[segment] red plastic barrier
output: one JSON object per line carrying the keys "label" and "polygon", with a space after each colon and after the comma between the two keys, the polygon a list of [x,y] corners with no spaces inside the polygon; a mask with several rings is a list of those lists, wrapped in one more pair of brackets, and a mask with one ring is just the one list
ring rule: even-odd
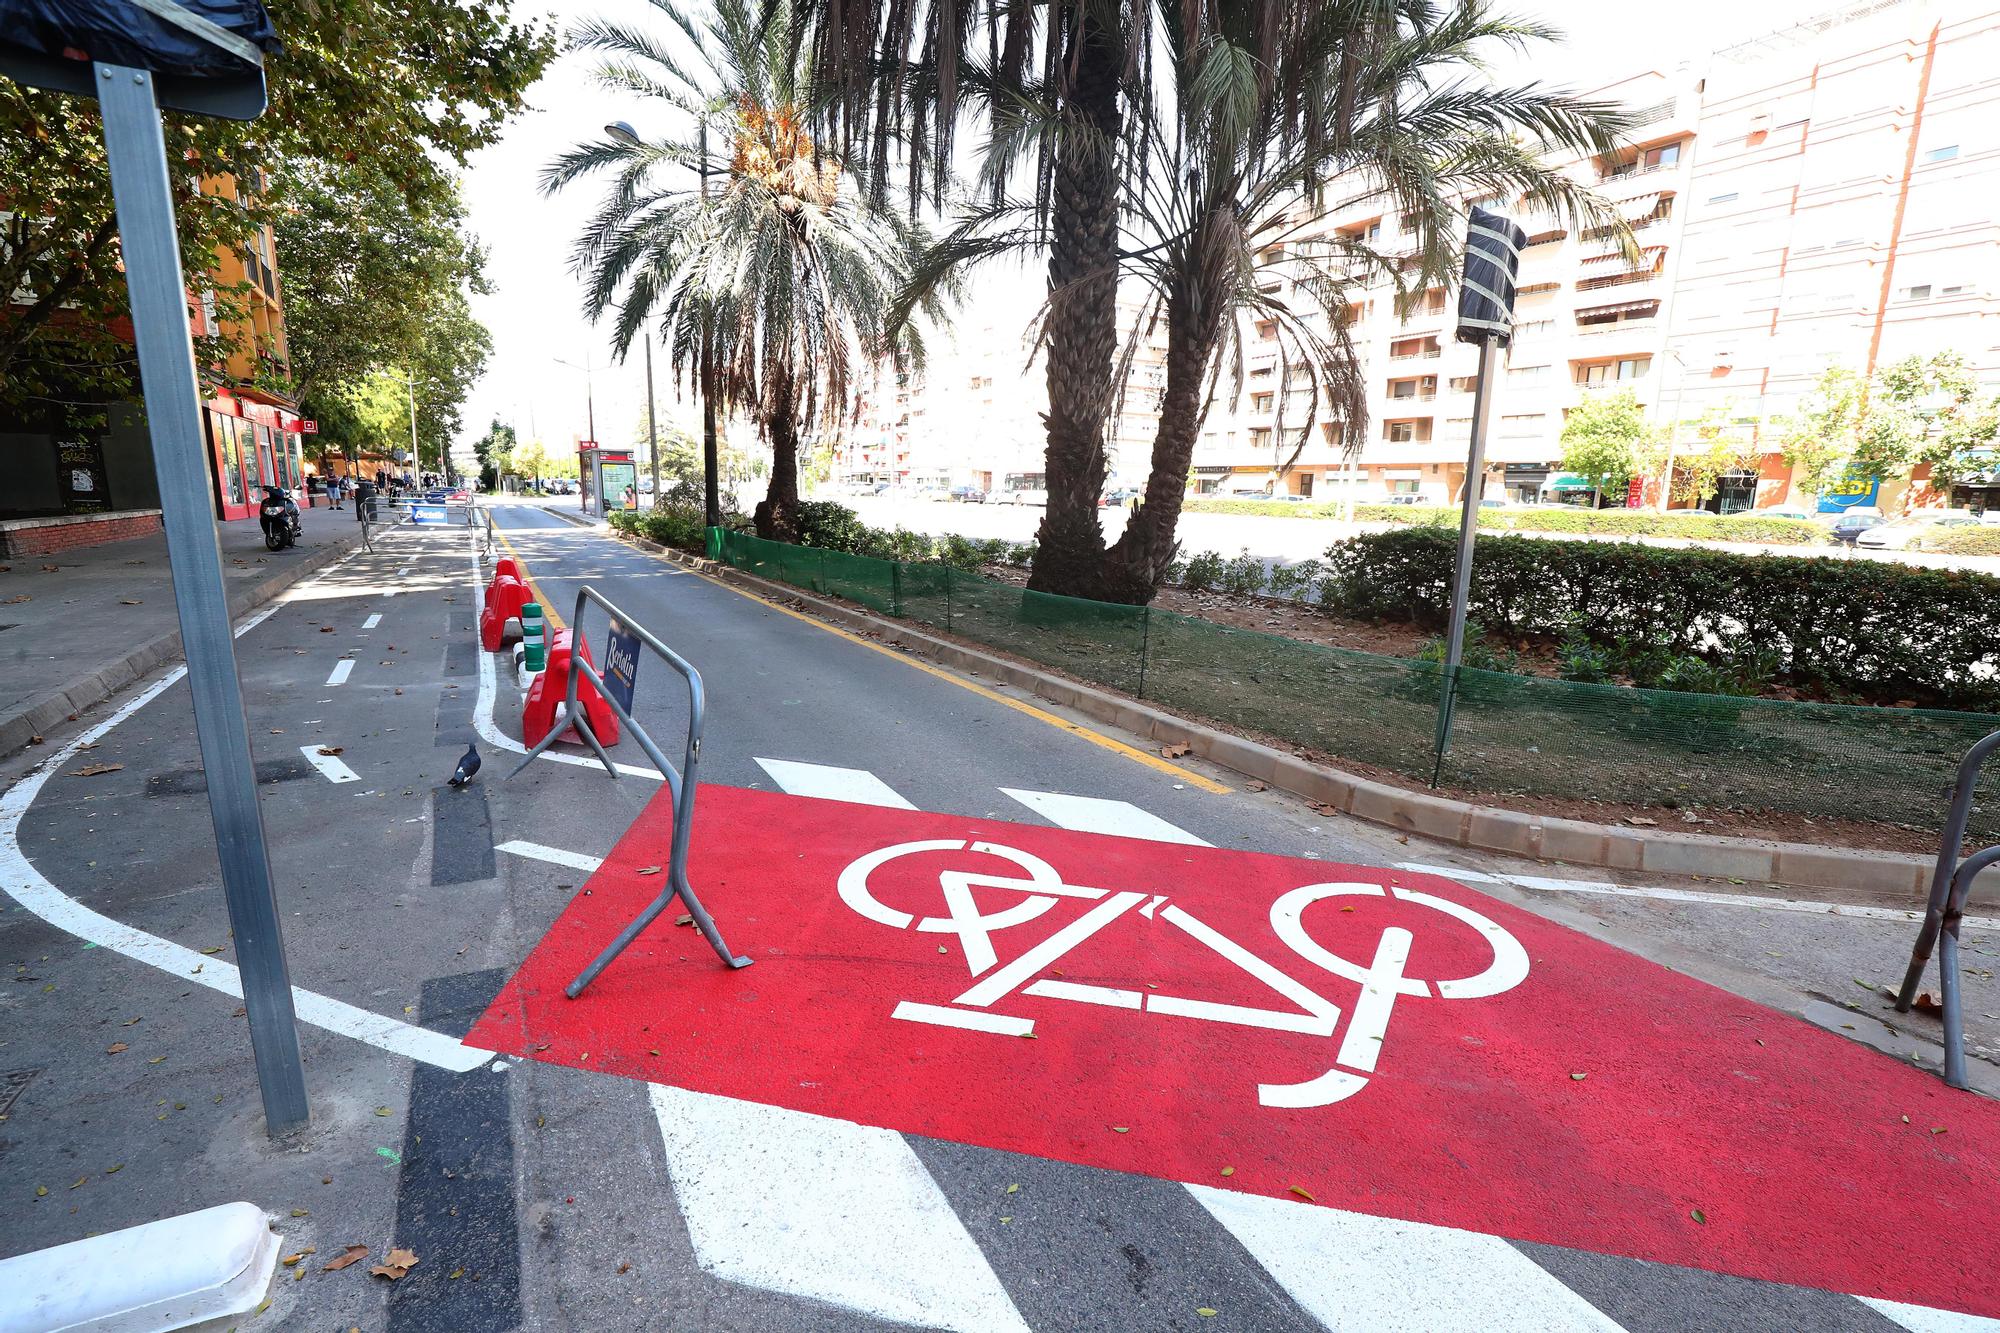
{"label": "red plastic barrier", "polygon": [[525,583],[525,578],[517,562],[511,557],[502,557],[495,564],[495,577],[506,575],[512,577]]}
{"label": "red plastic barrier", "polygon": [[[524,705],[523,718],[523,741],[531,746],[540,742],[554,726],[555,708],[565,697],[572,639],[571,631],[566,628],[551,631],[548,668],[535,676]],[[578,699],[591,729],[601,743],[607,747],[617,744],[620,738],[620,724],[610,706],[588,678],[578,678]],[[582,649],[584,660],[596,666],[586,641]],[[582,739],[572,727],[568,729],[569,737],[581,744]]]}
{"label": "red plastic barrier", "polygon": [[486,651],[497,651],[503,646],[506,622],[511,618],[519,618],[522,609],[531,599],[524,583],[511,576],[497,574],[488,589],[480,620],[481,642]]}

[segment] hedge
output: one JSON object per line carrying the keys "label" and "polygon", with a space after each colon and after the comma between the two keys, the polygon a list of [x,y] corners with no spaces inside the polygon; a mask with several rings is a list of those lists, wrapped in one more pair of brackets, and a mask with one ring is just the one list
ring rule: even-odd
{"label": "hedge", "polygon": [[[1493,633],[1576,637],[1625,652],[1642,646],[1699,656],[1728,670],[1791,681],[1838,697],[1925,701],[1984,711],[2000,705],[2000,577],[1966,571],[1917,568],[1894,563],[1646,547],[1634,544],[1550,542],[1501,535],[1477,544],[1469,615]],[[1360,535],[1329,547],[1321,597],[1330,607],[1352,615],[1441,627],[1447,621],[1455,552],[1453,535],[1431,529]]]}
{"label": "hedge", "polygon": [[1983,556],[2000,556],[2000,525],[1983,525],[1977,528],[1962,528],[1948,529],[1937,535],[1921,540],[1920,549],[1924,551],[1956,555]]}
{"label": "hedge", "polygon": [[[1820,545],[1829,539],[1828,529],[1810,520],[1759,516],[1753,513],[1719,517],[1702,511],[1596,510],[1565,508],[1489,508],[1480,510],[1479,527],[1484,530],[1615,536],[1651,536],[1782,545]],[[1343,513],[1339,502],[1295,502],[1191,496],[1184,503],[1185,511],[1289,517],[1338,518]],[[1356,504],[1354,517],[1360,522],[1457,528],[1460,512],[1457,505]]]}
{"label": "hedge", "polygon": [[704,551],[706,540],[703,511],[696,506],[667,505],[651,511],[614,511],[607,516],[608,523],[619,532],[644,537],[665,546],[696,552]]}

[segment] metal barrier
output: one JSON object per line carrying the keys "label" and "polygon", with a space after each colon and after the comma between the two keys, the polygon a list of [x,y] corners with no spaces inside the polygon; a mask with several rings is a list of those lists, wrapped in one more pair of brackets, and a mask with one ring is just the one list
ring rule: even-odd
{"label": "metal barrier", "polygon": [[[698,670],[589,585],[579,589],[570,623],[571,645],[564,700],[547,735],[531,749],[508,777],[516,776],[573,725],[615,781],[621,775],[592,730],[578,701],[578,677],[588,680],[632,734],[668,784],[674,803],[671,846],[664,889],[565,989],[573,999],[678,897],[695,925],[718,955],[733,969],[748,966],[755,960],[732,954],[687,878],[687,865],[705,706],[704,686]],[[676,770],[583,653],[585,613],[591,602],[599,606],[630,635],[675,669],[688,683],[689,711],[686,747],[682,766]]]}
{"label": "metal barrier", "polygon": [[1940,1000],[1945,1034],[1945,1079],[1950,1086],[1963,1089],[1968,1087],[1964,1053],[1959,938],[1964,909],[1972,884],[1981,871],[2000,862],[2000,844],[1958,862],[1972,808],[1975,791],[1984,761],[2000,748],[2000,730],[1973,744],[1958,769],[1923,922],[1894,1008],[1901,1013],[1910,1011],[1933,949],[1942,939]]}

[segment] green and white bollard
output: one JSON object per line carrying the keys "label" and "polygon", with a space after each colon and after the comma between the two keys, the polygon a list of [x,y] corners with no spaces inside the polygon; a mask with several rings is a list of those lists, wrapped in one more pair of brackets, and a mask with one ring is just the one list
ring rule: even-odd
{"label": "green and white bollard", "polygon": [[538,603],[528,602],[522,608],[520,618],[523,636],[524,657],[523,666],[530,673],[539,673],[546,668],[546,631],[542,609]]}

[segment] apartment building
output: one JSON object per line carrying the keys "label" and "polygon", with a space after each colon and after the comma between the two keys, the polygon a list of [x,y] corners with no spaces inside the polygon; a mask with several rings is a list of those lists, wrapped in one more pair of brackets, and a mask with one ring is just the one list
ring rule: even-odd
{"label": "apartment building", "polygon": [[[260,484],[282,485],[295,490],[304,505],[303,423],[285,390],[289,369],[282,300],[272,233],[267,226],[251,233],[243,250],[220,248],[212,258],[209,288],[190,302],[190,330],[197,337],[228,334],[236,348],[223,362],[202,366],[203,421],[216,515],[222,519],[254,519]],[[0,551],[29,552],[58,541],[65,547],[130,538],[159,530],[159,497],[149,432],[139,402],[103,402],[98,423],[80,426],[66,417],[0,422]],[[203,191],[235,199],[239,183],[228,177],[210,177],[200,183]],[[240,313],[224,321],[212,290],[236,292]],[[132,335],[129,320],[119,319],[112,330],[128,341]]]}
{"label": "apartment building", "polygon": [[[1045,482],[1046,361],[1034,354],[1033,335],[1043,288],[1039,272],[1006,270],[986,274],[949,329],[935,331],[922,374],[902,374],[887,366],[862,394],[862,409],[834,443],[833,475],[837,484],[912,487],[975,486],[998,498],[1010,491],[1040,489]],[[1159,403],[1165,380],[1164,338],[1141,336],[1127,364],[1125,395],[1107,433],[1107,487],[1143,485],[1157,428]],[[1140,325],[1145,313],[1138,292],[1120,291],[1120,344]]]}
{"label": "apartment building", "polygon": [[[1593,92],[1634,109],[1635,131],[1615,158],[1562,164],[1625,216],[1640,251],[1635,262],[1603,228],[1577,229],[1503,199],[1467,200],[1514,214],[1529,236],[1519,272],[1516,336],[1496,385],[1485,490],[1525,501],[1581,495],[1587,484],[1560,471],[1562,421],[1590,395],[1629,389],[1661,427],[1719,410],[1752,442],[1759,465],[1724,479],[1716,505],[1729,510],[1797,500],[1773,434],[1758,423],[1794,409],[1829,364],[1865,371],[1915,353],[1959,350],[1989,384],[2000,383],[2000,325],[1989,321],[2000,282],[2000,235],[1986,202],[2000,156],[1991,127],[2000,108],[2000,12],[1917,0],[1874,0],[1727,49],[1676,73],[1643,72]],[[1328,423],[1300,433],[1310,399],[1279,403],[1276,330],[1256,330],[1245,395],[1213,412],[1197,448],[1193,488],[1206,493],[1278,493],[1376,501],[1402,494],[1445,503],[1462,493],[1478,349],[1452,340],[1456,302],[1440,287],[1399,311],[1393,284],[1380,278],[1356,290],[1345,316],[1372,394],[1365,437],[1351,453]],[[1390,256],[1415,244],[1395,212],[1364,201],[1312,219],[1292,245],[1343,232]],[[1267,256],[1271,288],[1282,293],[1295,277],[1281,253]],[[1898,503],[1899,486],[1841,501]]]}

